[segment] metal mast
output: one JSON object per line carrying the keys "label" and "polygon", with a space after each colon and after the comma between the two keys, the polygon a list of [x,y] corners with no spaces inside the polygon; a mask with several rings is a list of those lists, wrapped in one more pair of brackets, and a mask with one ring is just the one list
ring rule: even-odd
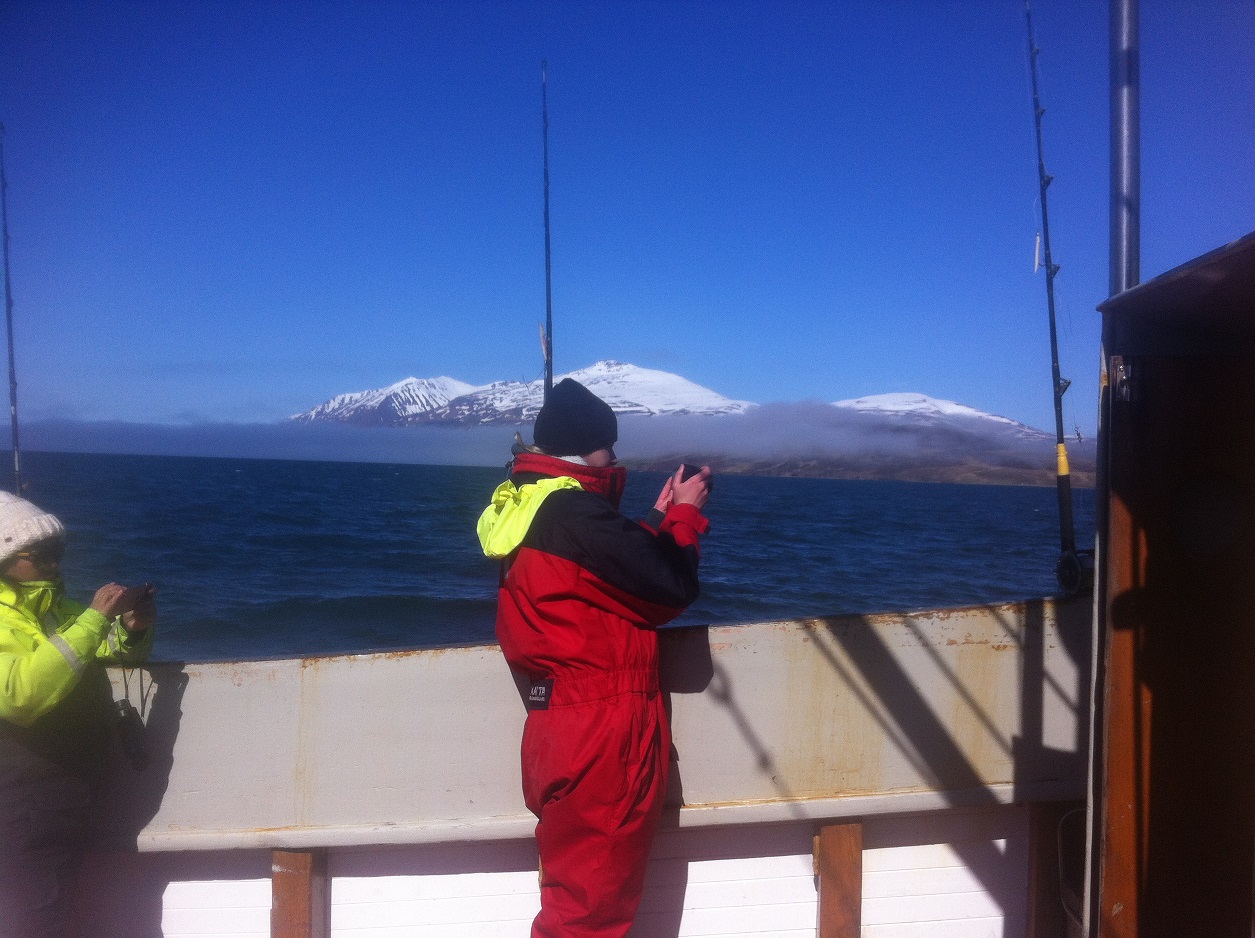
{"label": "metal mast", "polygon": [[[1140,281],[1140,35],[1138,0],[1109,0],[1110,215],[1109,220],[1109,295],[1114,296],[1136,286]],[[1088,827],[1082,932],[1088,938],[1097,938],[1103,926],[1102,891],[1105,783],[1102,768],[1107,746],[1106,731],[1107,644],[1110,634],[1096,627],[1092,647],[1091,708],[1089,730]],[[1102,341],[1098,440],[1097,547],[1100,558],[1106,558],[1109,549],[1110,425],[1113,398],[1111,364],[1107,350],[1113,346],[1108,331],[1112,317],[1105,317]],[[1096,609],[1109,609],[1107,562],[1097,563]],[[1107,617],[1100,612],[1097,618],[1099,624]]]}
{"label": "metal mast", "polygon": [[1062,399],[1071,382],[1060,376],[1056,321],[1054,279],[1061,267],[1053,262],[1048,221],[1047,190],[1054,178],[1046,172],[1044,160],[1042,120],[1045,111],[1040,102],[1037,72],[1037,57],[1040,51],[1034,42],[1030,4],[1025,2],[1032,86],[1042,221],[1042,237],[1045,261],[1052,374],[1052,385],[1056,433],[1057,467],[1057,494],[1059,510],[1061,551],[1056,570],[1060,585],[1068,592],[1075,592],[1082,584],[1082,568],[1076,550],[1070,472],[1063,425]]}
{"label": "metal mast", "polygon": [[17,387],[14,346],[13,314],[9,254],[9,234],[7,218],[7,180],[4,170],[3,145],[4,127],[0,123],[0,222],[2,226],[3,260],[8,350],[9,382],[12,438],[14,486],[14,493],[20,495],[22,490],[20,464],[19,432],[17,410]]}
{"label": "metal mast", "polygon": [[542,60],[542,107],[543,131],[544,211],[545,284],[546,302],[546,312],[545,325],[542,341],[545,368],[544,389],[544,398],[547,402],[553,384],[551,255],[550,234],[548,137],[549,123],[547,101],[547,60]]}
{"label": "metal mast", "polygon": [[1113,0],[1111,7],[1111,97],[1110,108],[1111,130],[1110,294],[1114,296],[1140,283],[1140,123],[1138,9],[1136,0]]}

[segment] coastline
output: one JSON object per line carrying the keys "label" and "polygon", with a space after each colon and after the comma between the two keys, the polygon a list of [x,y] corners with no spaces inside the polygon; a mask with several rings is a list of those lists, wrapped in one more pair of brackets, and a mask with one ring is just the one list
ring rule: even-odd
{"label": "coastline", "polygon": [[[751,459],[714,455],[675,454],[670,456],[644,459],[622,459],[622,464],[633,470],[671,472],[681,461],[710,466],[716,474],[795,478],[818,478],[848,480],[1048,487],[1055,486],[1057,477],[1051,465],[1000,464],[972,461],[952,461],[865,456],[837,457],[767,457]],[[1073,458],[1072,483],[1074,488],[1093,488],[1096,483],[1096,471],[1092,460]]]}

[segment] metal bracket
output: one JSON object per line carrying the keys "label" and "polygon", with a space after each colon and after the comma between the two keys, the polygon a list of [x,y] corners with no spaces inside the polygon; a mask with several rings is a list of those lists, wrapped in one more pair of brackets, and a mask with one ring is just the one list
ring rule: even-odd
{"label": "metal bracket", "polygon": [[1132,359],[1119,355],[1112,355],[1111,360],[1111,376],[1112,399],[1116,401],[1129,402],[1135,400],[1134,385],[1134,367]]}

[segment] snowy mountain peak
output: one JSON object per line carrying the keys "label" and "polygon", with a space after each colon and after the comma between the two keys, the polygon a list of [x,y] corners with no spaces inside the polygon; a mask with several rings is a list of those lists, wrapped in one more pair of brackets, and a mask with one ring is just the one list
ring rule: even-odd
{"label": "snowy mountain peak", "polygon": [[445,406],[452,400],[477,390],[476,386],[444,376],[429,379],[407,378],[381,389],[342,394],[304,413],[289,418],[295,421],[331,420],[341,422],[384,425],[406,422],[408,418]]}
{"label": "snowy mountain peak", "polygon": [[[328,421],[371,426],[401,426],[430,423],[466,426],[527,423],[535,419],[543,400],[543,381],[504,380],[478,386],[443,376],[435,378],[407,378],[381,389],[342,394],[290,419],[303,422]],[[555,383],[569,377],[583,384],[620,415],[720,415],[743,414],[757,406],[751,402],[732,400],[676,374],[604,359],[582,369],[555,376]],[[999,429],[1021,439],[1044,439],[1047,434],[1004,417],[988,414],[968,406],[915,393],[890,393],[834,402],[832,406],[876,419],[922,427],[944,424]]]}
{"label": "snowy mountain peak", "polygon": [[842,407],[858,410],[888,413],[905,413],[944,416],[991,416],[981,411],[955,402],[933,398],[923,394],[910,392],[899,392],[867,396],[860,398],[834,402],[834,406]]}
{"label": "snowy mountain peak", "polygon": [[555,377],[555,382],[565,378],[572,378],[606,401],[617,414],[741,414],[754,405],[749,402],[732,400],[675,374],[604,359],[586,368]]}
{"label": "snowy mountain peak", "polygon": [[[504,381],[477,386],[445,377],[429,379],[409,378],[383,389],[341,395],[290,419],[298,421],[326,420],[367,425],[404,425],[424,423],[471,425],[527,422],[535,418],[543,399],[543,382]],[[608,360],[554,378],[556,382],[569,377],[585,385],[620,414],[660,415],[665,414],[737,414],[755,405],[748,402],[731,400],[677,375]]]}
{"label": "snowy mountain peak", "polygon": [[951,401],[933,398],[923,394],[910,392],[900,392],[875,395],[834,402],[832,406],[867,413],[881,414],[904,419],[935,420],[950,418],[973,419],[998,423],[1014,430],[1025,436],[1044,437],[1049,435],[1041,431],[1005,417],[990,414],[971,407]]}

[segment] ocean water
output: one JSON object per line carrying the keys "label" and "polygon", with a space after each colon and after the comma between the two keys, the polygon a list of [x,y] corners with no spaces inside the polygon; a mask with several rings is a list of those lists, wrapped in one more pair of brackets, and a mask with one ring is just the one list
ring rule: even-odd
{"label": "ocean water", "polygon": [[[480,553],[474,524],[505,469],[390,464],[30,453],[23,455],[24,494],[65,521],[70,537],[63,570],[70,593],[85,603],[103,582],[153,582],[159,587],[158,660],[200,661],[327,654],[491,642],[498,567]],[[735,623],[795,617],[917,609],[1016,600],[1053,594],[1058,528],[1055,489],[721,476],[707,509],[713,528],[702,544],[702,595],[677,624]],[[630,472],[623,508],[633,517],[644,517],[666,477],[660,473]],[[1093,544],[1093,490],[1076,490],[1077,544]]]}

